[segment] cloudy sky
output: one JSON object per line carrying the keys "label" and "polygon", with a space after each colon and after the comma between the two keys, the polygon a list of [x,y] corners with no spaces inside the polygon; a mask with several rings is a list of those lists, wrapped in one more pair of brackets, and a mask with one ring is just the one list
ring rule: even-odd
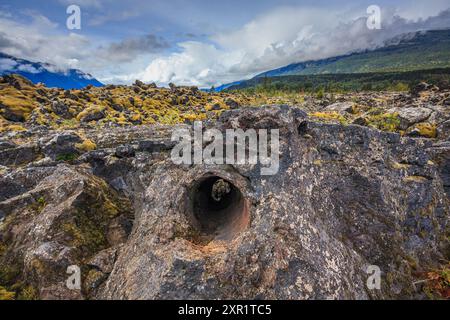
{"label": "cloudy sky", "polygon": [[[317,0],[138,0],[117,1],[113,0],[0,0],[0,52],[29,60],[50,63],[57,69],[77,68],[90,73],[104,83],[129,83],[137,79],[162,85],[172,82],[178,84],[208,87],[251,77],[258,73],[295,62],[329,57],[358,50],[377,47],[393,37],[420,30],[450,28],[450,2],[446,0],[413,1],[409,0],[392,1],[386,0],[333,1]],[[69,16],[66,12],[67,7],[74,4],[81,8],[81,30],[68,30],[66,23]],[[370,30],[366,24],[368,16],[367,8],[371,5],[377,5],[381,10],[381,29]]]}

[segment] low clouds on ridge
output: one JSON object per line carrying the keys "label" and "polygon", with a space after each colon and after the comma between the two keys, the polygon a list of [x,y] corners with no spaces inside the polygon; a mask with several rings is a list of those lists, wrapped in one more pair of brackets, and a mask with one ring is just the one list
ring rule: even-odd
{"label": "low clouds on ridge", "polygon": [[152,61],[144,72],[133,75],[128,78],[139,78],[145,81],[153,81],[164,84],[170,82],[191,85],[210,86],[250,77],[261,72],[296,62],[320,59],[366,49],[372,49],[382,46],[384,42],[396,36],[415,31],[450,28],[450,10],[443,11],[436,16],[414,21],[405,19],[388,10],[382,10],[382,30],[369,30],[366,25],[367,17],[363,16],[347,22],[336,19],[337,13],[323,9],[283,8],[250,22],[235,32],[217,35],[212,38],[215,45],[190,41],[179,44],[182,49],[181,53],[174,53],[170,56],[158,58]]}

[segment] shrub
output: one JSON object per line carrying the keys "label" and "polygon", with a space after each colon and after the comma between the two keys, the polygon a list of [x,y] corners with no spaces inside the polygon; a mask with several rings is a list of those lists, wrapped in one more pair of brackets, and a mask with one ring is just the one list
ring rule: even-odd
{"label": "shrub", "polygon": [[78,155],[74,153],[69,153],[67,154],[61,154],[57,155],[56,160],[59,161],[72,161],[78,158]]}
{"label": "shrub", "polygon": [[398,116],[398,113],[382,113],[378,114],[372,114],[368,116],[367,121],[369,125],[383,131],[395,132],[399,130],[400,122],[400,120]]}

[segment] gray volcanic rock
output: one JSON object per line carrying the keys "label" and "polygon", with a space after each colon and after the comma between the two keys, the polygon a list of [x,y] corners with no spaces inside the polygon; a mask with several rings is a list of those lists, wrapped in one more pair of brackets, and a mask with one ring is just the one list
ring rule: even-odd
{"label": "gray volcanic rock", "polygon": [[438,166],[439,170],[442,180],[444,188],[448,196],[450,197],[450,141],[442,141],[444,142],[439,142],[430,147],[429,151],[433,156],[433,160]]}
{"label": "gray volcanic rock", "polygon": [[[69,119],[73,117],[73,116],[70,112],[70,108],[64,102],[60,101],[53,101],[52,104],[52,109],[54,112],[56,114],[66,119]],[[72,98],[76,98],[76,96],[74,97],[70,97]]]}
{"label": "gray volcanic rock", "polygon": [[355,106],[356,105],[352,102],[338,102],[333,104],[332,104],[324,108],[324,110],[329,111],[333,111],[341,113],[347,112],[348,113],[353,113]]}
{"label": "gray volcanic rock", "polygon": [[[75,162],[35,167],[31,162],[27,168],[8,167],[1,175],[0,206],[0,243],[5,250],[0,255],[0,272],[8,266],[17,266],[17,272],[7,278],[0,276],[0,286],[10,287],[15,283],[34,288],[40,298],[65,299],[329,299],[356,299],[425,298],[417,273],[440,267],[440,260],[449,259],[447,230],[450,210],[448,192],[448,145],[427,139],[413,139],[356,125],[325,124],[309,119],[303,111],[287,106],[268,106],[225,111],[217,122],[208,122],[203,125],[224,132],[229,128],[254,129],[280,129],[279,171],[275,175],[261,176],[261,165],[175,165],[170,158],[172,131],[178,128],[193,129],[187,126],[113,128],[102,134],[95,130],[85,132],[101,149],[82,154]],[[69,290],[65,285],[68,265],[79,265],[82,272],[82,290]],[[367,286],[369,266],[377,266],[381,272],[381,289],[371,289]]]}
{"label": "gray volcanic rock", "polygon": [[33,161],[39,157],[39,146],[35,143],[29,143],[14,147],[10,147],[0,151],[0,165],[11,166],[19,165]]}
{"label": "gray volcanic rock", "polygon": [[437,129],[438,131],[438,136],[440,139],[449,141],[450,139],[450,120],[447,120],[439,125]]}
{"label": "gray volcanic rock", "polygon": [[429,118],[433,111],[433,110],[427,108],[419,107],[404,107],[402,108],[393,108],[389,110],[392,113],[398,113],[400,120],[400,128],[404,130],[412,125],[423,121]]}
{"label": "gray volcanic rock", "polygon": [[[449,206],[436,166],[429,164],[430,157],[423,150],[427,142],[401,138],[396,134],[383,133],[358,126],[327,125],[308,121],[303,114],[287,107],[269,107],[262,109],[246,109],[224,114],[217,128],[225,129],[237,124],[241,128],[279,128],[281,136],[281,169],[275,176],[260,176],[259,167],[219,166],[198,165],[191,168],[173,165],[169,159],[153,164],[154,175],[146,189],[141,208],[137,211],[133,232],[120,251],[117,262],[99,297],[126,299],[198,299],[257,298],[272,299],[379,298],[412,297],[417,294],[413,284],[412,268],[425,268],[434,265],[445,249],[441,239],[448,221]],[[207,227],[215,223],[203,210],[202,204],[196,204],[196,196],[218,179],[229,181],[236,190],[233,206],[213,229]],[[378,265],[382,273],[382,290],[369,290],[366,286],[368,265]]]}
{"label": "gray volcanic rock", "polygon": [[86,122],[95,121],[102,119],[106,116],[104,112],[100,110],[90,113],[85,115],[80,118],[81,123],[82,122]]}
{"label": "gray volcanic rock", "polygon": [[[132,217],[129,202],[108,186],[105,181],[93,175],[83,165],[77,168],[63,164],[53,168],[39,168],[40,175],[47,174],[43,178],[33,173],[26,175],[21,171],[10,174],[18,179],[23,179],[26,186],[20,195],[2,194],[3,198],[8,197],[0,203],[0,210],[5,218],[1,225],[0,241],[5,248],[0,255],[1,285],[11,285],[11,281],[18,283],[20,291],[25,283],[32,286],[41,299],[79,299],[89,296],[90,291],[88,287],[82,292],[66,288],[67,268],[72,265],[85,266],[85,260],[101,250],[118,245],[123,239],[107,237],[110,232],[117,233],[120,226],[115,222],[119,219],[131,221]],[[83,270],[89,273],[90,269],[86,265]],[[127,235],[130,229],[121,231]],[[4,270],[9,270],[7,277]]]}
{"label": "gray volcanic rock", "polygon": [[44,154],[53,160],[55,160],[59,157],[63,156],[62,157],[70,155],[77,155],[80,153],[75,146],[78,143],[82,142],[81,138],[77,134],[69,132],[63,133],[65,132],[54,135],[51,139],[41,138],[40,141],[41,148]]}

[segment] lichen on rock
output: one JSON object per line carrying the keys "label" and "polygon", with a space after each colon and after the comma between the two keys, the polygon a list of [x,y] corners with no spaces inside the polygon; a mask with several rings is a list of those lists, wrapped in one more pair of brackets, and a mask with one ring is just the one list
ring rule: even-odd
{"label": "lichen on rock", "polygon": [[[21,99],[33,100],[38,93],[43,105],[21,109],[20,125],[27,130],[0,130],[0,299],[351,299],[436,298],[442,291],[449,257],[448,228],[450,210],[449,137],[445,134],[448,112],[444,107],[423,107],[427,110],[391,110],[386,105],[386,98],[406,106],[405,101],[422,103],[427,97],[395,93],[382,100],[378,94],[336,95],[333,102],[317,104],[317,98],[296,98],[299,103],[240,107],[244,104],[268,98],[202,92],[195,88],[171,86],[169,90],[138,82],[131,86],[110,86],[68,91],[36,87],[13,77],[0,81],[0,91],[17,95],[10,87],[21,91]],[[203,118],[205,130],[213,128],[222,133],[231,128],[250,129],[280,129],[279,170],[273,175],[261,175],[261,165],[211,164],[177,165],[171,160],[172,134],[177,128],[193,132],[192,122]],[[81,290],[70,290],[66,284],[68,266],[81,268]],[[381,290],[367,288],[368,266],[379,266],[381,273]],[[5,118],[2,110],[0,125],[13,125],[13,120]],[[17,111],[15,102],[2,108]],[[97,112],[101,112],[88,122],[86,117]]]}

